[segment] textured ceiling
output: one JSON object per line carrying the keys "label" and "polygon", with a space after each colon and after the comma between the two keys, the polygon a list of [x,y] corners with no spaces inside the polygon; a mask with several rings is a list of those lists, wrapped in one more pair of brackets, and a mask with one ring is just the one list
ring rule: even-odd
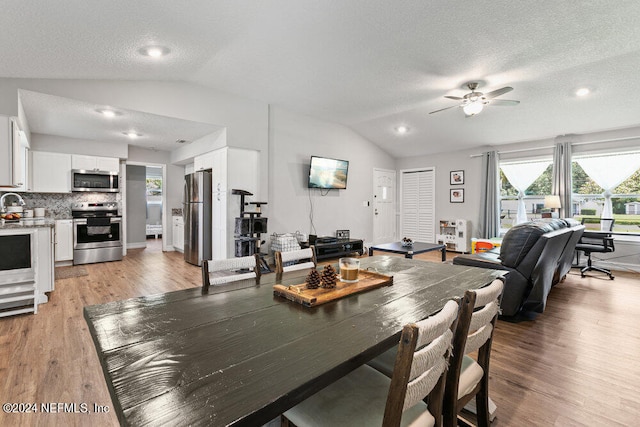
{"label": "textured ceiling", "polygon": [[[105,142],[127,143],[149,149],[170,151],[221,129],[219,126],[152,114],[115,108],[118,115],[111,118],[105,117],[96,110],[114,108],[109,106],[88,103],[76,100],[24,90],[20,90],[20,98],[24,109],[28,117],[29,125],[32,132],[64,136],[72,138]],[[122,132],[134,132],[140,136],[133,141]],[[176,140],[185,140],[178,144]]]}
{"label": "textured ceiling", "polygon": [[[0,38],[0,77],[160,80],[189,81],[347,125],[397,157],[550,137],[640,125],[640,109],[634,95],[640,62],[640,3],[635,0],[579,1],[452,0],[448,1],[328,0],[280,0],[250,1],[196,0],[181,2],[167,0],[32,2],[4,0],[0,23],[7,37]],[[518,107],[489,107],[479,115],[468,119],[457,107],[431,116],[428,112],[454,105],[445,95],[464,96],[464,84],[471,80],[481,80],[483,93],[508,85],[515,89],[503,98],[520,100]],[[171,54],[157,62],[138,54],[139,47],[156,43],[171,48]],[[580,86],[589,86],[594,92],[587,98],[577,98],[573,92]],[[392,131],[400,124],[408,125],[411,132],[400,137]]]}

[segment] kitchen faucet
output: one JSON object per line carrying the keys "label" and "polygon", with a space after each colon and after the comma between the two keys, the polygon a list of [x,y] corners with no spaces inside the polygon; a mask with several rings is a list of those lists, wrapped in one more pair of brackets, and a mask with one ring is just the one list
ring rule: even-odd
{"label": "kitchen faucet", "polygon": [[20,205],[23,206],[26,204],[20,195],[16,193],[4,193],[0,198],[0,212],[5,212],[6,210],[5,205],[5,201],[4,201],[6,197],[12,195],[16,197],[17,198]]}

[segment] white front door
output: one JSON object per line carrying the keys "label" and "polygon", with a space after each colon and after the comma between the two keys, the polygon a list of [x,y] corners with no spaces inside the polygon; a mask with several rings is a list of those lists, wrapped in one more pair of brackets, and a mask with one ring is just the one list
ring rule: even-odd
{"label": "white front door", "polygon": [[373,244],[388,243],[396,241],[396,214],[395,210],[396,198],[396,172],[391,170],[374,169],[373,180],[374,184],[373,215]]}

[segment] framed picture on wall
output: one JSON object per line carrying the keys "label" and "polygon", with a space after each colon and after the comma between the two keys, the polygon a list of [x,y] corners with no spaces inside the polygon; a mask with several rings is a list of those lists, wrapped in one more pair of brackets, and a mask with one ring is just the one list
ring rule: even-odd
{"label": "framed picture on wall", "polygon": [[456,188],[457,189],[450,189],[450,203],[463,203],[464,201],[464,189],[460,189]]}
{"label": "framed picture on wall", "polygon": [[458,170],[456,171],[451,171],[450,174],[450,185],[459,185],[464,184],[464,170]]}

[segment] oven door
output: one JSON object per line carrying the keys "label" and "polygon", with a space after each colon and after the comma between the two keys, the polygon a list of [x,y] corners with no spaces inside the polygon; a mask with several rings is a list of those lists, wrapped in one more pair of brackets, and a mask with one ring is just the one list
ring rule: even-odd
{"label": "oven door", "polygon": [[35,236],[35,232],[31,230],[27,231],[21,230],[9,230],[5,233],[3,229],[0,233],[0,285],[28,282],[33,282],[35,279],[35,268],[33,260]]}
{"label": "oven door", "polygon": [[78,218],[73,220],[74,224],[74,249],[87,249],[122,246],[122,239],[121,230],[122,222],[120,217],[105,217],[103,218]]}

